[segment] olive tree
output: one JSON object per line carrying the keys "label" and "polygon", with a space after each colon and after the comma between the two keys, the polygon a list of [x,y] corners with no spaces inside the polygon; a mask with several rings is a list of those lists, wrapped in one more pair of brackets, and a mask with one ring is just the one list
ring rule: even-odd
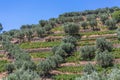
{"label": "olive tree", "polygon": [[97,38],[96,41],[96,49],[97,49],[102,52],[106,51],[104,50],[111,51],[112,51],[113,47],[111,42],[109,42],[104,38]]}
{"label": "olive tree", "polygon": [[43,27],[47,24],[49,23],[45,20],[41,20],[40,19],[39,24]]}
{"label": "olive tree", "polygon": [[65,37],[61,40],[65,43],[72,43],[75,47],[77,44],[77,39],[75,37],[71,36],[67,36]]}
{"label": "olive tree", "polygon": [[95,27],[97,27],[97,21],[93,20],[91,21],[89,21],[89,25],[91,26],[92,30],[95,30]]}
{"label": "olive tree", "polygon": [[104,14],[100,16],[100,18],[104,26],[106,20],[108,19],[108,15]]}
{"label": "olive tree", "polygon": [[120,80],[120,69],[116,68],[115,68],[111,69],[112,70],[108,73],[104,73],[102,74],[100,73],[95,71],[90,74],[84,74],[84,75],[80,77],[76,77],[75,80]]}
{"label": "olive tree", "polygon": [[90,74],[95,71],[96,71],[95,67],[90,63],[88,63],[88,65],[87,63],[83,69],[84,72],[88,74]]}
{"label": "olive tree", "polygon": [[113,66],[114,59],[112,55],[107,51],[103,51],[105,52],[100,52],[96,54],[96,60],[98,65],[105,68],[112,66]]}
{"label": "olive tree", "polygon": [[118,28],[116,26],[116,21],[112,19],[111,20],[107,20],[105,21],[105,25],[107,25],[108,29],[111,30]]}
{"label": "olive tree", "polygon": [[66,52],[68,56],[71,55],[74,50],[74,45],[70,43],[61,43],[60,47]]}
{"label": "olive tree", "polygon": [[5,80],[40,80],[40,78],[38,74],[34,71],[28,71],[30,70],[25,71],[21,69],[18,70],[4,78],[2,79]]}
{"label": "olive tree", "polygon": [[25,30],[25,34],[26,36],[28,41],[30,42],[33,36],[33,30],[31,29],[27,29]]}
{"label": "olive tree", "polygon": [[73,23],[69,23],[65,25],[64,26],[64,32],[69,35],[73,36],[77,34],[79,34],[79,25]]}
{"label": "olive tree", "polygon": [[38,73],[43,76],[50,74],[49,73],[49,71],[51,71],[53,67],[52,68],[51,63],[46,60],[44,61],[40,61],[42,62],[38,63],[37,68]]}
{"label": "olive tree", "polygon": [[45,29],[41,27],[36,27],[35,30],[37,33],[38,37],[43,37],[44,32],[45,34]]}
{"label": "olive tree", "polygon": [[94,46],[85,46],[81,48],[80,49],[80,56],[82,59],[83,60],[90,60],[94,58],[95,56],[95,50],[96,50]]}
{"label": "olive tree", "polygon": [[81,27],[83,27],[84,31],[86,29],[88,25],[87,22],[83,21],[85,22],[81,22]]}
{"label": "olive tree", "polygon": [[120,22],[120,9],[119,11],[115,11],[112,15],[113,18],[118,22]]}
{"label": "olive tree", "polygon": [[14,64],[10,63],[7,63],[5,66],[6,71],[7,69],[8,74],[13,72],[14,68],[15,70]]}

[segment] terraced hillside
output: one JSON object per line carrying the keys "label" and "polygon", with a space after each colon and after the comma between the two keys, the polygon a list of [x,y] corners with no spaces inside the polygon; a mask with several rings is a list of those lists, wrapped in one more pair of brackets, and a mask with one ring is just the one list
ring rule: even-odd
{"label": "terraced hillside", "polygon": [[110,73],[113,68],[120,68],[120,42],[119,37],[120,33],[119,26],[119,21],[116,21],[112,15],[119,10],[120,10],[120,8],[116,7],[112,7],[114,8],[108,8],[98,9],[93,11],[87,10],[89,11],[70,13],[66,13],[61,15],[57,18],[52,18],[48,21],[42,20],[39,21],[39,24],[29,25],[23,25],[20,30],[12,30],[1,34],[0,63],[0,71],[2,76],[0,76],[1,77],[8,77],[4,80],[10,79],[11,80],[15,78],[16,77],[12,75],[19,75],[23,77],[27,77],[21,74],[25,74],[32,77],[28,78],[31,80],[36,80],[34,79],[41,80],[39,79],[46,80],[74,80],[82,76],[86,73],[87,74],[89,74],[95,71],[99,73]]}

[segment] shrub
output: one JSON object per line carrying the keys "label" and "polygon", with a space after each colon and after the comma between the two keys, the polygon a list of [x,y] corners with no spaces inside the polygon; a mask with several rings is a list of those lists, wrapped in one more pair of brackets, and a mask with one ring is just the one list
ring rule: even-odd
{"label": "shrub", "polygon": [[53,56],[51,56],[47,58],[46,61],[50,64],[51,68],[51,69],[55,69],[57,66],[57,65],[54,59],[53,60]]}
{"label": "shrub", "polygon": [[112,15],[112,17],[116,20],[118,21],[116,22],[120,22],[120,9],[119,11],[115,11]]}
{"label": "shrub", "polygon": [[80,55],[83,60],[90,60],[95,57],[95,47],[93,46],[85,46],[81,48],[80,51]]}
{"label": "shrub", "polygon": [[14,64],[10,63],[7,63],[5,66],[5,68],[8,72],[8,74],[13,72],[14,68]]}
{"label": "shrub", "polygon": [[105,21],[105,25],[107,25],[109,30],[112,30],[117,28],[116,25],[116,21],[112,19],[113,20],[107,20]]}
{"label": "shrub", "polygon": [[22,67],[23,70],[29,70],[27,69],[34,71],[36,70],[36,66],[34,62],[30,61],[24,61]]}
{"label": "shrub", "polygon": [[97,27],[97,21],[95,20],[91,20],[93,21],[89,21],[89,25],[91,26],[92,30],[95,30],[95,27]]}
{"label": "shrub", "polygon": [[52,49],[53,54],[56,54],[54,53],[58,50],[59,46],[53,46]]}
{"label": "shrub", "polygon": [[64,25],[64,32],[69,35],[73,35],[71,36],[78,34],[79,34],[79,26],[77,24],[71,23],[67,23],[69,24]]}
{"label": "shrub", "polygon": [[112,51],[113,47],[111,42],[106,41],[106,39],[104,38],[97,38],[96,43],[96,47],[98,50],[102,52],[106,50],[111,51]]}
{"label": "shrub", "polygon": [[102,67],[106,68],[107,67],[113,66],[114,59],[112,55],[107,52],[109,51],[103,51],[105,52],[100,52],[96,54],[96,58],[97,64],[101,66]]}
{"label": "shrub", "polygon": [[52,68],[51,63],[46,60],[44,61],[40,61],[42,62],[38,63],[37,68],[37,70],[39,74],[44,76],[47,75]]}
{"label": "shrub", "polygon": [[52,28],[53,27],[49,24],[48,24],[44,26],[45,31],[50,31]]}
{"label": "shrub", "polygon": [[59,64],[63,62],[65,60],[59,55],[54,55],[49,57],[45,60],[48,61],[52,69],[53,69],[59,66]]}
{"label": "shrub", "polygon": [[101,75],[100,74],[96,72],[92,72],[91,74],[84,74],[83,76],[79,77],[78,77],[74,80],[107,80],[105,76]]}
{"label": "shrub", "polygon": [[74,80],[120,80],[120,69],[115,68],[114,70],[113,68],[109,74],[107,73],[101,74],[97,72],[93,72],[90,74],[84,74],[83,76],[79,77],[78,77]]}
{"label": "shrub", "polygon": [[2,79],[4,80],[40,80],[40,78],[38,74],[36,72],[27,70],[28,71],[20,70],[22,69],[15,71],[16,72],[9,75],[5,78]]}
{"label": "shrub", "polygon": [[103,24],[105,24],[105,22],[108,18],[108,15],[106,14],[104,14],[100,16],[100,18]]}
{"label": "shrub", "polygon": [[65,39],[64,37],[62,41],[65,43],[71,43],[76,46],[77,44],[77,39],[75,37],[71,36],[66,36]]}
{"label": "shrub", "polygon": [[91,21],[96,19],[95,15],[87,15],[87,17],[86,15],[87,21]]}
{"label": "shrub", "polygon": [[84,72],[88,74],[90,74],[95,71],[95,69],[93,65],[89,63],[86,65],[85,66],[83,69]]}
{"label": "shrub", "polygon": [[66,55],[71,55],[74,50],[74,45],[70,43],[61,43],[60,47],[68,54]]}
{"label": "shrub", "polygon": [[66,57],[67,55],[67,53],[60,47],[58,47],[57,51],[54,53],[57,55],[61,55],[59,56]]}
{"label": "shrub", "polygon": [[45,32],[45,30],[41,27],[36,27],[35,30],[37,33],[38,37],[43,37],[43,35]]}
{"label": "shrub", "polygon": [[81,27],[83,27],[84,31],[86,29],[88,25],[87,22],[83,21],[85,22],[81,22]]}

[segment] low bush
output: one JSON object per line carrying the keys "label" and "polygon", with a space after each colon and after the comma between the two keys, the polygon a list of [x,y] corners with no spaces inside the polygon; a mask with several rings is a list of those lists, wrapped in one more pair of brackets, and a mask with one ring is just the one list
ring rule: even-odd
{"label": "low bush", "polygon": [[97,38],[96,41],[96,47],[99,51],[104,52],[106,50],[110,52],[111,50],[112,52],[113,47],[111,42],[106,41],[106,39],[104,38]]}
{"label": "low bush", "polygon": [[114,62],[113,64],[114,60],[114,57],[107,51],[102,52],[96,53],[96,60],[98,65],[105,68],[112,66],[113,66]]}
{"label": "low bush", "polygon": [[89,63],[86,65],[85,66],[83,69],[84,72],[88,74],[90,74],[96,70],[92,64]]}
{"label": "low bush", "polygon": [[90,60],[94,58],[95,56],[95,50],[96,50],[94,46],[85,46],[81,48],[80,51],[80,56],[82,60]]}

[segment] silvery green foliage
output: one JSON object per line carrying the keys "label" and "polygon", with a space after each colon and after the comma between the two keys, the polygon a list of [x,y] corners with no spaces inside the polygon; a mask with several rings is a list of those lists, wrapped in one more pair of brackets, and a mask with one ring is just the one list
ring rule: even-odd
{"label": "silvery green foliage", "polygon": [[93,46],[85,46],[81,48],[80,51],[80,55],[83,60],[90,60],[95,57],[95,47]]}
{"label": "silvery green foliage", "polygon": [[111,20],[107,20],[105,21],[105,25],[108,26],[108,29],[111,30],[118,28],[116,26],[116,21],[112,19]]}
{"label": "silvery green foliage", "polygon": [[106,74],[102,74],[95,72],[94,72],[90,74],[85,74],[82,76],[75,79],[76,80],[120,80],[120,69],[114,68],[116,69],[112,69],[110,73],[105,75]]}
{"label": "silvery green foliage", "polygon": [[75,37],[71,36],[67,36],[61,40],[65,43],[71,43],[76,46],[77,44],[77,39]]}
{"label": "silvery green foliage", "polygon": [[92,30],[95,30],[95,28],[97,25],[97,21],[95,20],[91,20],[93,21],[89,21],[89,25],[91,26]]}
{"label": "silvery green foliage", "polygon": [[6,69],[8,73],[12,73],[15,67],[14,64],[10,63],[8,63],[5,65],[5,69]]}
{"label": "silvery green foliage", "polygon": [[106,50],[110,52],[111,50],[112,52],[113,47],[112,43],[107,41],[105,38],[97,38],[96,41],[96,48],[101,52],[107,51]]}
{"label": "silvery green foliage", "polygon": [[27,70],[28,71],[25,71],[21,69],[20,69],[15,72],[9,75],[5,78],[2,79],[5,80],[40,80],[40,79],[39,75],[35,72]]}
{"label": "silvery green foliage", "polygon": [[85,21],[84,21],[80,23],[82,25],[80,26],[84,28],[82,29],[86,29],[88,25],[89,24]]}
{"label": "silvery green foliage", "polygon": [[99,73],[95,72],[92,73],[88,75],[89,74],[84,74],[84,76],[76,78],[75,80],[105,80],[105,78],[100,76]]}
{"label": "silvery green foliage", "polygon": [[105,22],[108,18],[108,15],[106,14],[104,14],[100,16],[100,18],[103,24],[105,24]]}
{"label": "silvery green foliage", "polygon": [[69,55],[74,51],[74,47],[76,47],[71,43],[61,43],[60,47]]}
{"label": "silvery green foliage", "polygon": [[60,47],[58,47],[57,52],[56,50],[55,55],[59,55],[63,57],[66,57],[67,55],[67,53]]}
{"label": "silvery green foliage", "polygon": [[42,37],[45,32],[45,31],[46,30],[41,27],[36,27],[35,30],[37,33],[38,37]]}
{"label": "silvery green foliage", "polygon": [[84,72],[88,74],[90,74],[95,71],[95,67],[90,63],[89,63],[86,65],[85,66],[83,69]]}
{"label": "silvery green foliage", "polygon": [[67,23],[69,24],[65,24],[64,28],[64,32],[69,35],[73,36],[77,34],[79,34],[79,25],[72,23]]}
{"label": "silvery green foliage", "polygon": [[39,64],[38,62],[37,69],[37,70],[40,75],[44,75],[49,73],[50,69],[51,71],[53,67],[52,67],[51,63],[47,60],[43,61],[42,60]]}
{"label": "silvery green foliage", "polygon": [[114,58],[108,51],[103,51],[105,52],[100,52],[96,54],[96,60],[98,65],[105,68],[111,66],[113,66]]}
{"label": "silvery green foliage", "polygon": [[110,74],[107,75],[108,80],[120,80],[120,69],[113,69]]}

